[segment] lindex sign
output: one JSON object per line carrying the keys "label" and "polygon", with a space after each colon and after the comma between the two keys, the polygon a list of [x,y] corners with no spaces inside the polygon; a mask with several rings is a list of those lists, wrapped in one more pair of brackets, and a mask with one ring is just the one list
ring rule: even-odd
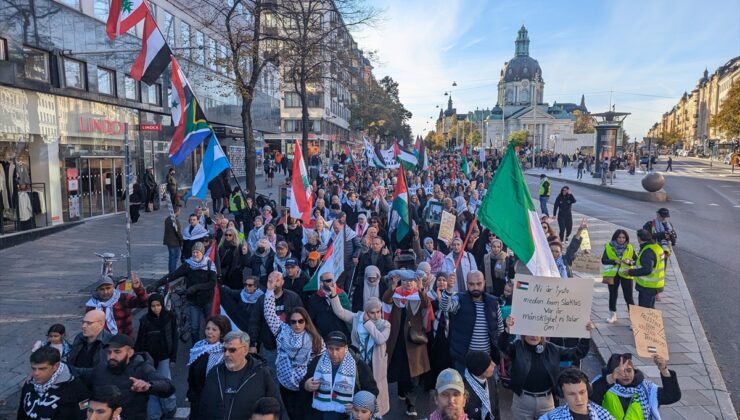
{"label": "lindex sign", "polygon": [[139,130],[142,131],[153,131],[157,132],[161,131],[162,127],[161,124],[151,123],[143,123],[139,124]]}

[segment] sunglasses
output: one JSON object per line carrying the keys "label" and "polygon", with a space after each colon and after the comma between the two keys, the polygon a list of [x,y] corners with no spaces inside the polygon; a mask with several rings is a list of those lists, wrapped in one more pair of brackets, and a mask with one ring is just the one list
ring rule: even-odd
{"label": "sunglasses", "polygon": [[333,279],[322,279],[321,282],[324,283],[332,283],[333,281]]}
{"label": "sunglasses", "polygon": [[305,319],[291,319],[290,322],[291,325],[302,324],[306,323],[305,322]]}
{"label": "sunglasses", "polygon": [[233,234],[225,234],[225,237],[233,237]]}
{"label": "sunglasses", "polygon": [[227,353],[233,354],[234,353],[240,349],[243,348],[245,348],[245,346],[242,346],[238,347],[224,347],[224,351]]}
{"label": "sunglasses", "polygon": [[256,286],[256,284],[252,284],[246,283],[245,282],[244,287],[251,288],[257,287]]}

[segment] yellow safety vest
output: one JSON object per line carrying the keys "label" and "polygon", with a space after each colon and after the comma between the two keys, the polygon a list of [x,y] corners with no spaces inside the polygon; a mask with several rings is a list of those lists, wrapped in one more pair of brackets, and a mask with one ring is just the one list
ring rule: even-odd
{"label": "yellow safety vest", "polygon": [[648,275],[640,276],[635,276],[636,283],[641,286],[647,288],[659,289],[664,287],[665,269],[665,261],[663,248],[656,244],[648,244],[643,246],[638,257],[637,266],[642,267],[641,257],[647,249],[651,249],[656,254],[656,263],[652,270]]}
{"label": "yellow safety vest", "polygon": [[[618,273],[618,269],[622,264],[615,265],[604,264],[602,267],[602,277],[615,277]],[[620,260],[610,243],[605,244],[605,251],[608,259],[616,261]],[[625,251],[623,252],[622,259],[633,259],[634,253],[634,249],[631,244],[627,244]],[[619,276],[626,279],[631,279],[634,277],[626,275],[623,270],[623,272],[619,273]],[[626,265],[621,267],[626,269]]]}
{"label": "yellow safety vest", "polygon": [[242,210],[247,206],[241,193],[237,193],[231,195],[229,202],[229,211],[233,213],[233,212],[237,212]]}
{"label": "yellow safety vest", "polygon": [[618,420],[644,420],[644,414],[636,395],[633,396],[626,413],[624,412],[620,398],[618,395],[610,391],[609,391],[604,395],[604,399],[601,405],[605,409]]}

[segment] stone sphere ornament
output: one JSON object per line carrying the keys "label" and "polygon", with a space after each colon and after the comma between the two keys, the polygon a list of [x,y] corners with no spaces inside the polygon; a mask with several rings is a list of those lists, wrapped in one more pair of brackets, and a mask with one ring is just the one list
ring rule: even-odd
{"label": "stone sphere ornament", "polygon": [[649,192],[656,192],[662,189],[665,183],[664,177],[660,173],[652,172],[642,178],[641,182],[644,189]]}

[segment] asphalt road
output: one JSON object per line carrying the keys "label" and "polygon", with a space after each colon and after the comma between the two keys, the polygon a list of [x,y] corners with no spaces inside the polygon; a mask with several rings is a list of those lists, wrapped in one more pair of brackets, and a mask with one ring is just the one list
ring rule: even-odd
{"label": "asphalt road", "polygon": [[[591,189],[571,185],[571,189],[578,202],[573,206],[573,210],[635,230],[641,228],[645,222],[655,217],[655,211],[662,206],[671,211],[671,221],[678,233],[678,239],[675,252],[698,313],[735,406],[740,407],[740,338],[737,321],[740,317],[740,212],[740,170],[736,169],[735,174],[731,174],[729,166],[715,161],[711,168],[706,160],[678,157],[673,160],[673,172],[663,173],[666,180],[665,189],[671,200],[666,203],[648,203]],[[552,192],[558,191],[566,182],[553,181]],[[528,176],[529,187],[535,195],[537,182]],[[654,169],[661,171],[666,168],[665,160],[661,159]],[[552,196],[549,204],[555,202]]]}

